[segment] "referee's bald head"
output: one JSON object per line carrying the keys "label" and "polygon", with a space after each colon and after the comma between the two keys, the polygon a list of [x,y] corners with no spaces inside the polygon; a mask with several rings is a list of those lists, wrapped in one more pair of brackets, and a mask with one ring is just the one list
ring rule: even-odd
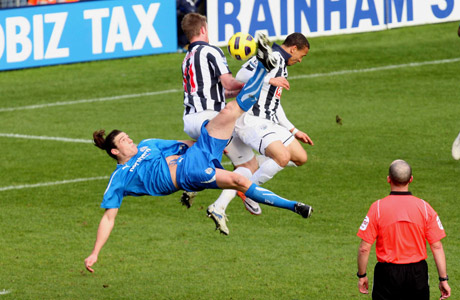
{"label": "referee's bald head", "polygon": [[412,175],[412,171],[410,166],[406,161],[398,159],[392,162],[389,168],[389,176],[393,184],[403,186],[408,184],[411,180]]}

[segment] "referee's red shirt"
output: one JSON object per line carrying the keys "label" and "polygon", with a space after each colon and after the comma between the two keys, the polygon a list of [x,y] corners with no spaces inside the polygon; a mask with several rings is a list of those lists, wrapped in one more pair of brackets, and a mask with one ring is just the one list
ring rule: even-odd
{"label": "referee's red shirt", "polygon": [[444,229],[438,215],[430,205],[425,201],[414,196],[409,192],[391,192],[389,196],[375,202],[371,206],[357,234],[360,238],[371,244],[377,239],[376,248],[377,261],[398,264],[405,264],[418,262],[427,258],[426,241],[431,244],[440,240],[446,236]]}

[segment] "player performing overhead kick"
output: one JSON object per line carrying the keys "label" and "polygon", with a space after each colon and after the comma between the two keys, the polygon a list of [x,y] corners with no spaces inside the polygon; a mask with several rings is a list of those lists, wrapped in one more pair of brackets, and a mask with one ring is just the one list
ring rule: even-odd
{"label": "player performing overhead kick", "polygon": [[[224,54],[220,48],[209,44],[208,25],[205,16],[195,13],[189,13],[183,19],[181,25],[182,29],[190,43],[182,64],[184,96],[183,100],[184,110],[183,116],[184,126],[184,132],[192,139],[197,140],[201,133],[201,128],[204,121],[213,119],[226,106],[226,100],[236,97],[244,85],[233,77]],[[241,140],[236,136],[232,136],[225,150],[225,154],[231,161],[235,168],[234,172],[249,178],[258,166],[252,149],[244,146]],[[184,191],[181,197],[181,203],[190,208],[197,193]],[[224,189],[219,198],[226,199],[232,199],[236,194],[235,190]],[[261,212],[258,202],[253,202],[249,205],[245,202],[247,209],[252,209],[251,213]],[[220,230],[225,234],[229,233],[228,229],[225,224],[221,223]],[[210,208],[210,214],[211,218],[215,209]],[[215,212],[225,217],[223,212]]]}
{"label": "player performing overhead kick", "polygon": [[[92,266],[97,262],[99,253],[110,235],[114,225],[116,216],[124,196],[128,195],[135,196],[147,195],[162,196],[170,194],[179,190],[192,191],[197,191],[205,189],[236,189],[257,202],[291,210],[306,218],[310,217],[312,210],[310,206],[299,202],[287,200],[269,191],[258,186],[242,175],[222,169],[220,162],[223,151],[233,131],[236,119],[250,109],[259,96],[264,77],[267,72],[275,67],[267,37],[263,36],[258,40],[259,48],[258,53],[259,63],[255,73],[238,95],[235,101],[230,102],[217,116],[210,121],[204,123],[201,129],[201,134],[196,143],[189,141],[180,141],[153,139],[142,140],[137,147],[125,132],[114,130],[106,136],[103,130],[94,132],[93,136],[95,144],[118,162],[117,167],[111,177],[102,202],[101,207],[106,209],[98,228],[96,240],[92,253],[85,259],[85,266],[89,272],[94,272]],[[213,215],[217,228],[224,216]]]}

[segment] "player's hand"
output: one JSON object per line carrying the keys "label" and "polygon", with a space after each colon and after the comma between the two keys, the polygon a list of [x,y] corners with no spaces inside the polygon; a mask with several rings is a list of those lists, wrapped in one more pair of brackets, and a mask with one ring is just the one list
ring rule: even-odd
{"label": "player's hand", "polygon": [[276,78],[271,78],[269,81],[270,84],[277,87],[281,87],[288,90],[290,89],[290,85],[288,81],[285,77],[274,77]]}
{"label": "player's hand", "polygon": [[314,145],[313,141],[311,139],[306,133],[299,130],[299,131],[295,133],[294,137],[304,143],[309,144],[312,146]]}
{"label": "player's hand", "polygon": [[92,266],[97,262],[98,256],[95,254],[91,254],[90,256],[85,259],[85,266],[88,271],[92,273],[94,273],[94,270],[90,267]]}
{"label": "player's hand", "polygon": [[367,294],[369,293],[368,288],[368,277],[363,277],[365,278],[360,278],[358,284],[359,292],[363,294]]}

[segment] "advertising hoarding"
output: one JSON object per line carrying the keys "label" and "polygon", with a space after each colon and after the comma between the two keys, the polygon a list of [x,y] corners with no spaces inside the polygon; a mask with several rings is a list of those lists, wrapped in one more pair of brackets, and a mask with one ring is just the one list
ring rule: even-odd
{"label": "advertising hoarding", "polygon": [[216,0],[206,2],[211,44],[223,46],[235,32],[246,32],[252,35],[259,30],[263,30],[273,39],[281,39],[293,32],[300,32],[309,37],[349,33],[373,31],[399,27],[460,20],[460,4],[454,0]]}
{"label": "advertising hoarding", "polygon": [[50,5],[12,9],[0,10],[0,70],[4,70],[96,60],[145,55],[170,52],[175,52],[177,48],[176,10],[175,1],[165,0],[132,0],[128,1],[117,0],[113,1],[94,1],[60,5]]}

